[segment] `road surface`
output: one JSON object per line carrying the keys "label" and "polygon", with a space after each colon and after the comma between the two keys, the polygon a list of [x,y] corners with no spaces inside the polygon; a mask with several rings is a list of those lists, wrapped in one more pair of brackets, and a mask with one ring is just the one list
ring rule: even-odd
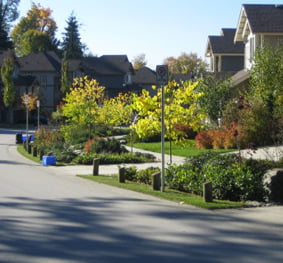
{"label": "road surface", "polygon": [[70,174],[65,174],[60,170],[43,167],[24,158],[17,153],[15,144],[15,132],[0,130],[0,262],[32,263],[37,262],[49,263],[60,262],[76,263],[81,262],[113,263],[169,262],[180,263],[187,262],[200,263],[215,262],[276,263],[283,262],[283,208],[279,206],[271,207],[213,211],[209,211],[158,199],[130,191],[119,189],[89,181]]}

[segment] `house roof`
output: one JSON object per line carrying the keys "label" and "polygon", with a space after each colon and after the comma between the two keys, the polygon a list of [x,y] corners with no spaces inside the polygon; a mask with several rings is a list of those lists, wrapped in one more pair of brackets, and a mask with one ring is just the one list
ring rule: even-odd
{"label": "house roof", "polygon": [[134,84],[149,85],[155,85],[156,83],[156,72],[147,67],[142,67],[142,68],[135,71],[135,75],[133,77],[133,82]]}
{"label": "house roof", "polygon": [[243,41],[247,36],[250,32],[255,33],[283,33],[283,5],[268,5],[248,4],[244,4],[241,10],[237,30],[235,36],[235,41]]}
{"label": "house roof", "polygon": [[208,38],[208,42],[206,50],[206,56],[210,56],[213,54],[240,54],[244,55],[244,44],[245,43],[241,42],[234,43],[234,38],[236,30],[237,29],[231,28],[223,28],[220,36],[209,36]]}
{"label": "house roof", "polygon": [[88,57],[80,59],[70,60],[69,62],[69,66],[70,70],[75,71],[83,71],[87,74],[104,75],[123,75],[130,71],[130,72],[134,72],[132,65],[129,61],[127,56],[125,55],[104,55],[100,57]]}
{"label": "house roof", "polygon": [[23,72],[39,72],[43,71],[48,72],[55,72],[53,71],[59,72],[61,68],[61,61],[59,57],[55,52],[51,51],[45,51],[43,52],[31,54],[27,56],[18,58],[18,59],[20,66],[20,71]]}

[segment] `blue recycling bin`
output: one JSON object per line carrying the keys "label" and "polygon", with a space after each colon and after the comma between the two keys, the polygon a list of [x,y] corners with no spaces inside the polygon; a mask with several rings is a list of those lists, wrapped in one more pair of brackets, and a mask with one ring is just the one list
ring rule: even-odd
{"label": "blue recycling bin", "polygon": [[55,165],[56,165],[56,157],[54,156],[43,156],[42,159],[42,166]]}

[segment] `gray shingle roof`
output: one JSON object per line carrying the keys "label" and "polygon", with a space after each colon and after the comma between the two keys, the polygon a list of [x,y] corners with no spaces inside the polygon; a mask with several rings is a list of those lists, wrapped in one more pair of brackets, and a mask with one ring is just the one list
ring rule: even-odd
{"label": "gray shingle roof", "polygon": [[33,54],[23,57],[21,57],[17,59],[20,65],[20,71],[23,72],[39,72],[43,71],[48,72],[55,72],[53,71],[59,72],[61,68],[61,61],[57,54],[55,52],[51,51],[45,51],[39,53]]}
{"label": "gray shingle roof", "polygon": [[74,60],[69,60],[69,68],[73,71],[83,71],[87,74],[104,75],[123,75],[128,72],[133,70],[132,65],[129,61],[126,55],[104,55],[100,57],[89,57],[83,58],[79,60],[78,59]]}
{"label": "gray shingle roof", "polygon": [[221,30],[223,31],[221,36],[209,36],[209,41],[212,52],[212,53],[217,54],[244,54],[244,44],[245,43],[241,42],[234,43],[234,38],[236,30],[237,29],[225,28]]}
{"label": "gray shingle roof", "polygon": [[154,71],[147,67],[142,67],[142,68],[135,71],[135,75],[133,77],[133,83],[135,84],[152,85],[156,85],[156,75],[155,71]]}
{"label": "gray shingle roof", "polygon": [[274,33],[282,33],[283,31],[283,9],[282,5],[266,5],[248,4],[244,4],[243,7],[246,13],[251,29],[253,33],[267,33],[265,32]]}

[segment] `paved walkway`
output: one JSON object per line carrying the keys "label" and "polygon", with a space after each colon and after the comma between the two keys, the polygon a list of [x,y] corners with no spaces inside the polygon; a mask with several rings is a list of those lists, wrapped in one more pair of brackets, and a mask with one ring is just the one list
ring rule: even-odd
{"label": "paved walkway", "polygon": [[[137,167],[138,170],[143,169],[145,169],[149,167],[157,167],[161,168],[161,161],[162,157],[160,153],[155,153],[139,149],[128,147],[126,147],[130,152],[132,148],[134,152],[150,153],[156,157],[156,162],[149,163],[133,164],[124,164],[116,165],[118,164],[108,165],[100,165],[99,168],[99,174],[108,175],[114,174],[118,174],[118,172],[119,166],[123,166],[128,167],[133,166]],[[73,175],[83,175],[92,174],[92,170],[93,166],[91,165],[76,165],[72,166],[61,166],[53,167],[49,166],[50,168],[54,170],[61,171],[66,174]],[[177,164],[181,164],[183,163],[185,159],[184,157],[176,156],[172,156],[172,163]],[[165,154],[165,163],[167,167],[170,163],[170,155]]]}
{"label": "paved walkway", "polygon": [[[126,164],[116,165],[118,164],[110,165],[99,165],[99,174],[109,175],[118,173],[119,166],[123,166],[127,167],[134,166],[138,169],[145,169],[149,167],[157,167],[161,168],[161,161],[162,157],[160,153],[155,153],[139,149],[128,147],[126,147],[130,152],[132,148],[134,152],[138,152],[147,153],[153,154],[156,158],[156,162],[151,163],[133,164]],[[261,159],[276,160],[276,161],[283,157],[283,146],[278,146],[276,147],[271,147],[261,148],[255,151],[249,150],[241,150],[241,155],[245,158]],[[59,170],[67,174],[74,175],[83,175],[92,174],[92,165],[76,165],[72,166],[66,166],[50,167],[53,169]],[[170,163],[170,160],[172,157],[172,163],[177,164],[183,164],[186,158],[178,156],[172,156],[170,159],[170,155],[165,154],[165,163],[167,167]]]}

